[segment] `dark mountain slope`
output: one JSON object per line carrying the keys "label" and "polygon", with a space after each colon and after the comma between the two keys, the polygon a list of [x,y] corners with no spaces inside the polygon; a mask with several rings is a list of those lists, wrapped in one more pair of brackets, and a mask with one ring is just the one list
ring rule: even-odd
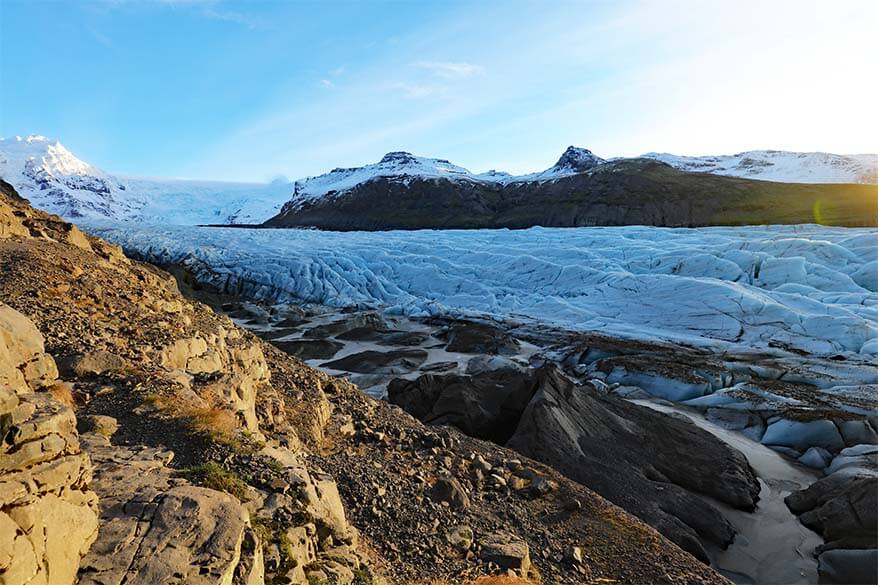
{"label": "dark mountain slope", "polygon": [[584,173],[549,181],[512,182],[505,185],[466,180],[378,178],[358,185],[351,189],[296,206],[286,205],[279,214],[264,223],[268,227],[313,227],[332,230],[370,230],[438,228],[525,228],[534,226],[557,227],[628,225],[685,226],[809,223],[849,226],[878,226],[878,186],[855,184],[814,184],[776,183],[681,171],[659,162],[646,159],[631,159],[601,164]]}

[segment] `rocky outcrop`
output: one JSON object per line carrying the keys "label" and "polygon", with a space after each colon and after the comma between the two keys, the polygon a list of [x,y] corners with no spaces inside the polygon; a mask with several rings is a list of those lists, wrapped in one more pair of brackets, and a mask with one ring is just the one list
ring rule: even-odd
{"label": "rocky outcrop", "polygon": [[[223,492],[195,486],[175,476],[167,465],[173,458],[173,452],[152,448],[116,448],[102,435],[90,434],[82,436],[86,447],[93,456],[96,470],[93,487],[101,496],[101,529],[99,537],[81,565],[79,583],[99,585],[178,583],[209,585],[231,585],[238,569],[245,560],[244,541],[252,538],[251,556],[261,548],[250,524],[249,513],[235,497]],[[264,580],[248,574],[243,583],[261,585]],[[249,574],[262,568],[250,567]]]}
{"label": "rocky outcrop", "polygon": [[505,444],[515,432],[522,414],[536,392],[535,378],[515,370],[498,370],[472,376],[446,375],[424,375],[414,380],[395,379],[388,385],[388,400],[428,424],[441,425],[453,425],[469,435]]}
{"label": "rocky outcrop", "polygon": [[553,366],[527,372],[503,370],[472,376],[424,376],[414,381],[397,379],[390,384],[387,397],[427,423],[452,424],[470,434],[498,441],[529,457],[548,464],[643,519],[686,550],[707,562],[706,546],[727,547],[734,535],[734,529],[718,510],[696,494],[708,495],[736,508],[754,509],[760,487],[744,456],[690,422],[671,417],[599,392],[593,386],[576,386]]}
{"label": "rocky outcrop", "polygon": [[73,582],[81,558],[95,539],[98,531],[97,498],[89,486],[93,467],[88,456],[80,449],[73,409],[57,401],[47,389],[55,382],[57,371],[54,361],[44,350],[42,336],[27,318],[0,302],[0,480],[0,583],[12,585],[67,584]]}
{"label": "rocky outcrop", "polygon": [[266,389],[270,380],[270,373],[260,346],[252,341],[243,340],[240,330],[218,327],[216,332],[206,335],[200,334],[190,338],[179,339],[155,351],[155,361],[171,373],[177,381],[186,380],[191,376],[206,375],[212,379],[201,394],[211,405],[220,405],[234,413],[244,428],[253,433],[259,433],[259,423],[256,412],[256,397],[260,389]]}

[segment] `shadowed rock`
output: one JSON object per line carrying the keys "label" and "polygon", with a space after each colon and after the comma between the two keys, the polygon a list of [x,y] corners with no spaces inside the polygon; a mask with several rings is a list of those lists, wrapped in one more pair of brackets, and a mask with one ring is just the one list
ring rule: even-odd
{"label": "shadowed rock", "polygon": [[760,485],[743,455],[689,422],[600,393],[590,387],[575,385],[552,366],[521,373],[507,370],[472,376],[424,376],[415,381],[394,380],[389,387],[389,399],[422,420],[440,424],[453,424],[466,432],[503,443],[529,457],[548,464],[648,522],[673,541],[702,560],[707,561],[706,544],[725,547],[731,542],[735,530],[716,508],[695,494],[706,494],[736,508],[754,509]]}
{"label": "shadowed rock", "polygon": [[446,334],[447,344],[446,351],[486,355],[514,355],[519,349],[519,343],[509,335],[496,327],[486,324],[461,321],[451,325]]}
{"label": "shadowed rock", "polygon": [[343,346],[343,344],[332,340],[294,340],[292,341],[275,341],[274,345],[289,354],[297,357],[303,360],[320,359],[331,359]]}
{"label": "shadowed rock", "polygon": [[406,373],[414,370],[426,360],[428,353],[423,350],[397,350],[388,352],[366,351],[349,355],[334,361],[323,363],[320,367],[349,372],[381,374],[397,374]]}

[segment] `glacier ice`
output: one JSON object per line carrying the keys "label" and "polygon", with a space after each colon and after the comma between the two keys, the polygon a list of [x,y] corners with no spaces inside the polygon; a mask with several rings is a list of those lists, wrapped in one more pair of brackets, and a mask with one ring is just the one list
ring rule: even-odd
{"label": "glacier ice", "polygon": [[815,225],[693,229],[641,227],[505,230],[440,230],[341,233],[303,230],[204,228],[86,222],[83,227],[124,247],[128,252],[156,263],[186,263],[198,278],[225,289],[272,302],[307,301],[333,306],[366,305],[409,316],[486,314],[514,320],[539,321],[574,330],[600,331],[631,338],[661,340],[720,349],[733,346],[791,349],[819,355],[874,354],[878,338],[878,307],[872,250],[878,249],[878,234],[875,230],[820,227]]}

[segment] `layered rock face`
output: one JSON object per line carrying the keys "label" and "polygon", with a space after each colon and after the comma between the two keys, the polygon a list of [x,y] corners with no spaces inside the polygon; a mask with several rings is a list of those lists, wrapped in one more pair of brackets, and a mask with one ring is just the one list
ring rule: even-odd
{"label": "layered rock face", "polygon": [[0,436],[3,440],[0,446],[0,584],[65,584],[73,582],[81,559],[98,534],[97,496],[90,488],[92,466],[88,456],[81,450],[73,409],[55,399],[50,390],[63,393],[66,387],[57,388],[57,369],[53,358],[44,352],[43,338],[32,322],[8,306],[0,303]]}
{"label": "layered rock face", "polygon": [[[338,561],[324,557],[338,547],[354,545],[357,531],[348,523],[333,480],[314,476],[296,451],[303,441],[319,440],[330,407],[317,386],[299,410],[296,426],[286,423],[285,402],[271,385],[269,367],[259,342],[203,307],[195,309],[179,296],[173,279],[153,269],[132,264],[118,250],[53,217],[29,209],[24,201],[11,197],[0,201],[3,297],[16,300],[52,333],[52,349],[59,363],[45,352],[43,338],[32,320],[0,303],[0,424],[4,441],[0,455],[0,499],[3,507],[0,582],[9,585],[47,583],[178,583],[263,585],[266,579],[266,554],[274,551],[269,580],[307,584],[310,574]],[[254,488],[240,479],[238,473],[210,461],[212,457],[234,458],[234,448],[247,451],[251,473],[263,475]],[[266,446],[263,430],[282,429],[284,442]],[[361,566],[357,551],[349,551],[346,558]],[[82,449],[73,407],[79,408]],[[277,501],[291,489],[299,496]],[[58,382],[59,368],[68,382]]]}

